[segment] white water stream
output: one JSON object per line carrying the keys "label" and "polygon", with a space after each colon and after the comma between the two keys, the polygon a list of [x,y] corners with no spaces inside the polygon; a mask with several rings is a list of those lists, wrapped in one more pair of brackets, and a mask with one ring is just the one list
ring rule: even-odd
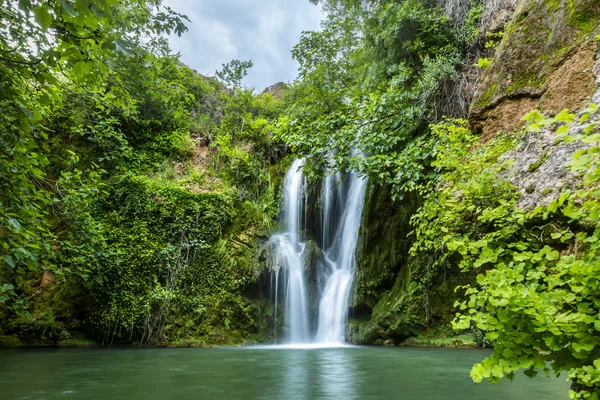
{"label": "white water stream", "polygon": [[[342,174],[338,172],[325,177],[321,190],[322,205],[320,219],[315,234],[322,257],[313,267],[308,265],[308,244],[301,238],[307,227],[307,197],[304,191],[306,184],[302,174],[303,160],[296,160],[287,173],[284,184],[284,200],[282,214],[283,231],[270,239],[275,251],[275,290],[274,297],[276,314],[279,288],[283,292],[285,307],[285,342],[292,345],[309,344],[324,346],[343,345],[348,307],[348,299],[355,271],[355,253],[361,219],[367,180],[355,173]],[[314,319],[309,310],[311,301],[319,305]],[[316,282],[309,282],[308,272],[311,267],[317,268],[313,277]],[[317,290],[310,290],[311,283]],[[309,292],[318,298],[312,299]]]}

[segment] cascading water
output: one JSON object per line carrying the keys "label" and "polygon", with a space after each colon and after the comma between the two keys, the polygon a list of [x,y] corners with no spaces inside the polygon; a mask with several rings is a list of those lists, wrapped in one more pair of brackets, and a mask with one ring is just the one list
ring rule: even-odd
{"label": "cascading water", "polygon": [[[288,329],[288,340],[292,343],[307,343],[309,339],[309,325],[306,284],[304,272],[304,256],[306,244],[300,240],[300,230],[303,207],[303,193],[302,160],[296,160],[292,165],[286,176],[284,183],[284,207],[282,213],[282,219],[285,228],[284,232],[273,236],[271,241],[275,249],[275,264],[282,268],[285,281],[285,316]],[[278,280],[281,275],[277,269],[275,286],[278,287]],[[275,305],[277,305],[277,298],[278,294],[276,289],[275,295],[276,299]]]}
{"label": "cascading water", "polygon": [[367,180],[356,173],[343,174],[339,172],[326,177],[321,188],[322,208],[319,224],[316,234],[323,261],[316,263],[318,307],[316,314],[316,326],[310,327],[310,321],[307,270],[307,243],[301,240],[301,232],[306,229],[307,212],[306,197],[304,190],[305,182],[302,175],[303,160],[296,160],[286,175],[284,186],[284,201],[282,213],[283,232],[275,235],[271,239],[275,256],[275,307],[277,307],[279,279],[283,279],[283,290],[285,302],[286,341],[291,344],[302,344],[313,343],[323,345],[339,345],[344,343],[344,334],[347,315],[349,294],[355,271],[355,253],[364,201]]}
{"label": "cascading water", "polygon": [[[345,182],[341,182],[340,174],[328,176],[325,181],[324,188],[325,203],[323,210],[323,229],[321,243],[325,258],[327,270],[322,272],[326,275],[325,286],[320,298],[318,324],[316,339],[317,343],[344,343],[344,330],[348,307],[348,298],[355,271],[355,253],[362,214],[366,185],[366,178],[360,176],[356,173],[349,173]],[[330,243],[329,239],[333,228],[334,235]],[[335,206],[341,204],[341,209]]]}

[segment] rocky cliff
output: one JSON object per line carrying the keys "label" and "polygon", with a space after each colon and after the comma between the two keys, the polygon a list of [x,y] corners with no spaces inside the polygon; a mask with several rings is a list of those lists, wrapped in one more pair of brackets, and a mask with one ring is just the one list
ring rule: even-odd
{"label": "rocky cliff", "polygon": [[[535,108],[550,117],[566,109],[576,112],[591,103],[600,103],[600,59],[598,35],[600,31],[600,3],[595,0],[487,0],[481,19],[481,38],[500,37],[499,43],[487,50],[491,62],[477,82],[468,117],[472,130],[480,135],[480,143],[488,142],[502,132],[520,132],[525,124],[523,117]],[[426,276],[428,260],[411,258],[407,252],[412,243],[410,216],[419,205],[419,199],[411,195],[393,203],[386,187],[375,187],[370,189],[364,211],[363,223],[357,256],[358,260],[351,317],[348,334],[350,341],[366,344],[409,344],[466,345],[484,342],[479,332],[471,332],[471,337],[455,337],[449,324],[454,315],[455,286],[471,282],[474,278],[454,270],[437,271],[433,276]],[[577,179],[568,168],[574,153],[584,146],[580,143],[568,143],[558,139],[554,128],[550,126],[537,133],[522,133],[516,147],[502,156],[500,161],[509,166],[502,174],[520,193],[518,204],[524,210],[548,204],[564,189],[574,185]],[[581,131],[586,124],[575,124],[569,129],[571,134]]]}

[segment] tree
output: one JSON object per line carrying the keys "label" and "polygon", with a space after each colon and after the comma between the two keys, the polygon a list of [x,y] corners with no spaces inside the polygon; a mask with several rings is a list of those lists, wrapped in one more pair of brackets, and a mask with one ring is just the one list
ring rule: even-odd
{"label": "tree", "polygon": [[455,66],[461,63],[460,43],[454,26],[441,9],[432,2],[415,0],[382,2],[332,1],[323,2],[328,15],[320,32],[305,32],[292,53],[300,65],[299,78],[295,86],[295,100],[289,109],[288,118],[281,121],[282,135],[295,152],[307,157],[306,174],[321,173],[329,169],[350,168],[368,174],[379,181],[392,185],[394,197],[401,196],[403,191],[412,189],[429,178],[429,152],[426,139],[428,123],[437,121],[441,116],[437,109],[443,101],[440,94],[441,83],[456,77]]}
{"label": "tree", "polygon": [[21,282],[27,272],[55,268],[51,258],[57,247],[57,238],[51,227],[54,216],[65,210],[63,202],[77,199],[77,189],[88,190],[82,179],[97,179],[97,171],[82,172],[76,169],[77,155],[69,156],[62,169],[48,175],[50,131],[44,123],[48,116],[62,104],[68,93],[79,92],[87,93],[97,115],[107,121],[105,112],[117,110],[126,116],[133,112],[135,103],[123,78],[128,59],[144,60],[146,54],[164,49],[159,35],[172,32],[181,33],[185,30],[184,17],[161,5],[158,0],[139,1],[135,0],[47,1],[18,1],[0,0],[0,102],[2,109],[0,118],[0,230],[2,245],[0,249],[0,279],[4,284],[0,301],[6,301],[12,292],[14,282]]}
{"label": "tree", "polygon": [[216,76],[224,83],[230,88],[235,89],[241,88],[242,84],[242,80],[247,74],[248,69],[252,68],[253,64],[252,60],[248,61],[242,61],[235,59],[226,64],[222,64],[222,70],[216,72]]}

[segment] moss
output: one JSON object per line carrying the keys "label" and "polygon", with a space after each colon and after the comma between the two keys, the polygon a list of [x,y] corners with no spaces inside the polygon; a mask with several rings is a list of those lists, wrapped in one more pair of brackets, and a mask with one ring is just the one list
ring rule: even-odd
{"label": "moss", "polygon": [[533,163],[528,167],[528,171],[531,173],[532,173],[538,170],[540,166],[544,164],[547,160],[549,155],[549,151],[545,151],[537,162]]}
{"label": "moss", "polygon": [[492,100],[498,88],[498,85],[494,84],[489,87],[484,94],[480,100],[479,99],[478,107],[483,108]]}
{"label": "moss", "polygon": [[578,30],[580,36],[593,32],[598,27],[598,16],[600,13],[600,6],[596,0],[568,0],[568,4],[569,24]]}
{"label": "moss", "polygon": [[441,347],[464,348],[478,348],[479,346],[473,335],[463,334],[465,335],[449,336],[438,336],[440,337],[421,335],[410,338],[399,344],[400,346],[411,347]]}
{"label": "moss", "polygon": [[391,187],[370,184],[363,212],[363,218],[357,246],[357,275],[354,281],[354,288],[350,303],[355,307],[371,310],[385,291],[393,287],[397,275],[406,261],[412,241],[408,234],[411,230],[410,217],[418,207],[421,200],[419,196],[414,194],[408,194],[401,200],[391,201]]}
{"label": "moss", "polygon": [[533,74],[532,75],[520,76],[514,79],[512,84],[505,89],[508,93],[519,91],[517,90],[525,88],[542,89],[546,82],[544,77]]}
{"label": "moss", "polygon": [[471,278],[468,274],[461,274],[457,271],[430,271],[431,258],[427,256],[417,258],[408,256],[412,242],[410,218],[421,204],[422,199],[414,193],[405,195],[402,201],[391,202],[389,188],[371,185],[366,199],[357,252],[357,275],[354,282],[354,292],[351,298],[350,320],[348,326],[348,341],[358,344],[381,345],[398,344],[410,338],[426,332],[435,332],[448,325],[454,316],[453,304],[457,297],[454,288],[459,285],[468,283]]}
{"label": "moss", "polygon": [[594,0],[554,0],[538,1],[528,0],[520,2],[519,12],[507,26],[505,34],[498,48],[494,59],[474,97],[471,116],[477,118],[487,109],[491,98],[508,98],[512,96],[538,98],[542,95],[547,86],[547,80],[571,51],[589,40],[589,35],[600,23],[600,4]]}

